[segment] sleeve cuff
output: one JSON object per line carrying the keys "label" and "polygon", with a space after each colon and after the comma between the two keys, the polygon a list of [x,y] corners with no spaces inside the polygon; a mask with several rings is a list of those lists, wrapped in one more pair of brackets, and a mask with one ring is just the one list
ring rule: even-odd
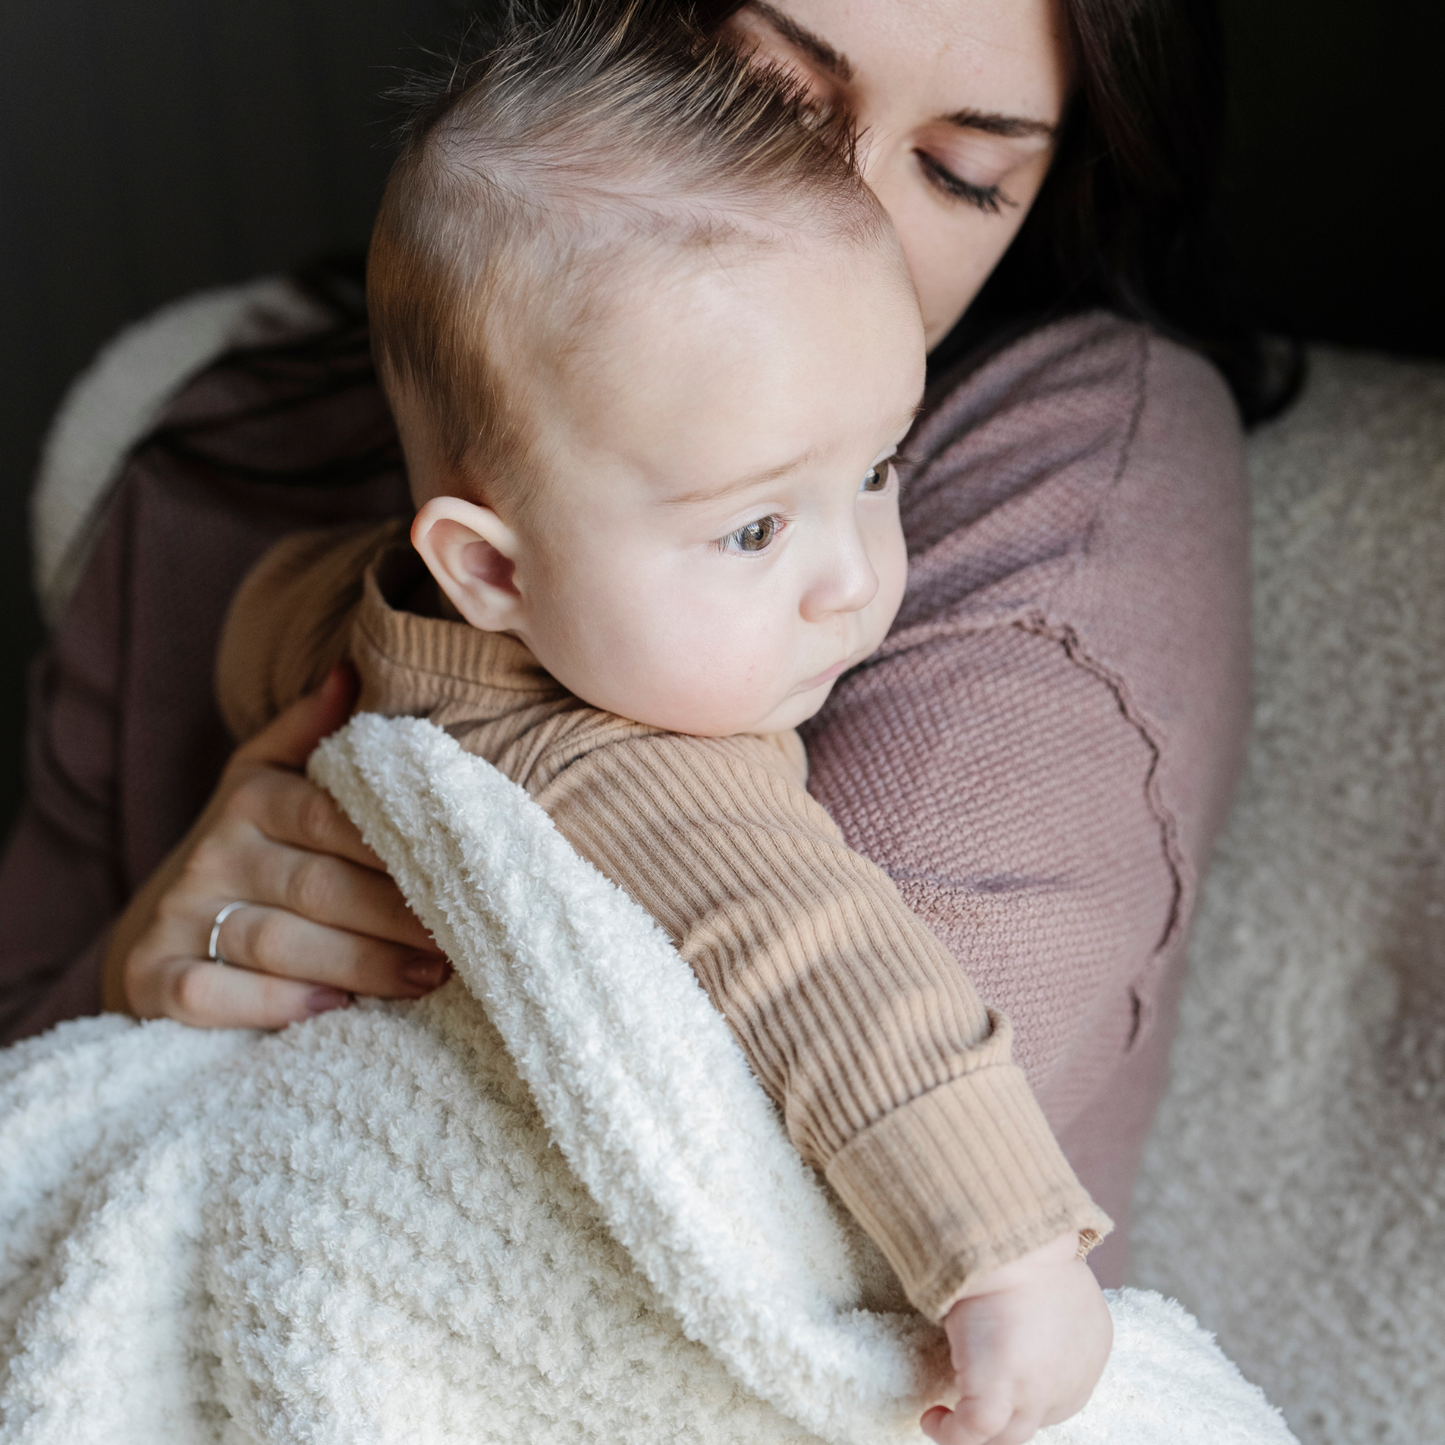
{"label": "sleeve cuff", "polygon": [[827,1178],[841,1200],[886,1255],[914,1306],[931,1319],[940,1319],[972,1275],[1001,1266],[1066,1233],[1077,1232],[1083,1254],[1112,1229],[1112,1222],[1091,1200],[1064,1157],[1019,1067],[1010,1062],[966,1073],[892,1111],[851,1140],[827,1165]]}

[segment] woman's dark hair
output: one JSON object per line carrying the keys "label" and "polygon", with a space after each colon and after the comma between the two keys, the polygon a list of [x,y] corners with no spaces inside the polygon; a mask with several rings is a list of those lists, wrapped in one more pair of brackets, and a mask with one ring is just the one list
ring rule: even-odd
{"label": "woman's dark hair", "polygon": [[1103,307],[1142,321],[1206,354],[1223,373],[1248,424],[1274,414],[1290,402],[1302,379],[1302,353],[1297,346],[1268,345],[1249,324],[1216,199],[1226,122],[1226,45],[1216,0],[1062,0],[1075,57],[1077,85],[1052,169],[1019,235],[975,302],[953,345],[976,343],[991,330],[1085,307]]}
{"label": "woman's dark hair", "polygon": [[[929,358],[932,371],[975,363],[1038,324],[1096,306],[1138,320],[1208,356],[1228,381],[1246,424],[1273,416],[1292,400],[1304,373],[1299,347],[1269,345],[1248,323],[1215,200],[1224,139],[1226,95],[1225,44],[1216,0],[1061,0],[1076,66],[1076,85],[1051,171],[1019,233],[964,317]],[[346,388],[376,384],[368,362],[360,257],[330,258],[299,273],[300,284],[338,316],[335,328],[300,343],[236,353],[217,364],[247,370],[264,382],[296,381],[293,405],[307,404],[307,388],[298,380],[308,369],[319,385]],[[375,443],[345,466],[297,469],[293,480],[324,484],[396,466],[395,443]],[[744,0],[678,0],[704,29],[722,24]],[[507,8],[510,0],[487,0],[474,19],[474,44]],[[176,449],[204,445],[192,426],[156,439]],[[336,368],[326,365],[329,348],[336,350]]]}

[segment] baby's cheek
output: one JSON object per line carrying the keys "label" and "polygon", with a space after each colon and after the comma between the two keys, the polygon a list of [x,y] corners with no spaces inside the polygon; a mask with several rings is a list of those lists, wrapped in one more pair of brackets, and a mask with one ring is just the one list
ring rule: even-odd
{"label": "baby's cheek", "polygon": [[709,586],[707,576],[668,577],[666,586],[639,587],[638,606],[629,615],[627,644],[617,649],[616,685],[629,691],[632,709],[613,708],[644,722],[677,731],[714,735],[752,731],[796,684],[797,648],[785,609],[774,598],[750,596],[746,589]]}
{"label": "baby's cheek", "polygon": [[875,645],[880,644],[888,632],[901,606],[907,582],[907,558],[906,547],[900,528],[896,540],[892,540],[879,567],[879,591],[874,603],[875,616],[870,620],[876,635]]}
{"label": "baby's cheek", "polygon": [[738,678],[728,664],[726,653],[713,647],[708,639],[696,639],[690,644],[673,636],[650,639],[637,648],[622,669],[633,706],[625,712],[639,721],[675,731],[699,734],[729,732],[728,719],[738,703]]}

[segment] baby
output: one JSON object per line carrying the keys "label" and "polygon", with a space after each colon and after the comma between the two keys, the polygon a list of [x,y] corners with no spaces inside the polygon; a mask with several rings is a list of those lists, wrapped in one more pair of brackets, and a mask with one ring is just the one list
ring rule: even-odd
{"label": "baby", "polygon": [[948,952],[908,910],[885,874],[852,852],[805,788],[806,760],[796,727],[820,709],[836,679],[879,647],[902,600],[906,567],[893,458],[919,407],[924,378],[923,326],[896,234],[854,167],[845,127],[810,114],[781,80],[689,32],[661,0],[575,4],[553,24],[514,19],[481,59],[457,70],[414,121],[376,222],[367,279],[376,361],[399,425],[417,515],[409,526],[291,537],[266,556],[237,596],[221,651],[219,693],[232,731],[248,737],[346,657],[360,672],[362,709],[428,717],[528,790],[577,850],[657,917],[726,1019],[796,1142],[887,1256],[913,1304],[947,1326],[958,1371],[959,1407],[929,1412],[924,1427],[948,1442],[1019,1441],[1083,1404],[1109,1350],[1108,1312],[1079,1255],[1110,1226],[1069,1171],[1010,1052],[1007,1022],[984,1008]]}

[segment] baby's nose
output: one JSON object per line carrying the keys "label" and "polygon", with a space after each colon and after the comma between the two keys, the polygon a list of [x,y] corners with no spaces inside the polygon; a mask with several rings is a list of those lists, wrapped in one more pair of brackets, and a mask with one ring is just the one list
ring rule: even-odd
{"label": "baby's nose", "polygon": [[806,621],[818,621],[836,613],[855,612],[867,607],[879,591],[879,578],[861,545],[842,549],[830,559],[831,565],[825,568],[803,597],[802,612]]}

